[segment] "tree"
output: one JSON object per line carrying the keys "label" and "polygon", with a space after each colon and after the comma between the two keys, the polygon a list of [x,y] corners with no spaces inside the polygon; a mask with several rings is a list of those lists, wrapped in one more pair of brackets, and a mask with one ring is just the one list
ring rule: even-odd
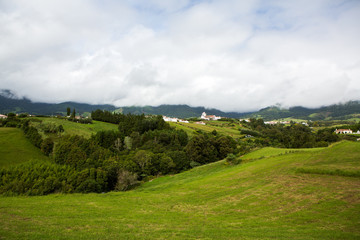
{"label": "tree", "polygon": [[67,107],[67,116],[70,116],[71,112],[71,108],[69,107]]}
{"label": "tree", "polygon": [[47,138],[41,143],[41,147],[42,153],[43,151],[45,155],[50,155],[50,154],[53,150],[54,144],[53,140],[51,138]]}
{"label": "tree", "polygon": [[115,187],[115,189],[121,191],[125,191],[130,189],[138,184],[137,175],[126,170],[123,170],[123,169],[118,172],[118,178],[117,183]]}
{"label": "tree", "polygon": [[71,118],[75,119],[76,113],[75,108],[74,108],[72,113]]}

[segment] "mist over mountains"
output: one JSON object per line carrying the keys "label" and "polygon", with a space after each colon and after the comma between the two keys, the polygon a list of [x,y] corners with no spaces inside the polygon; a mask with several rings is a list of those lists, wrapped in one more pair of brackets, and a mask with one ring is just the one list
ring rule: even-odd
{"label": "mist over mountains", "polygon": [[232,118],[250,118],[248,117],[262,118],[265,120],[270,120],[290,117],[311,120],[336,119],[347,119],[360,117],[360,101],[351,101],[341,104],[336,104],[313,109],[297,106],[286,109],[279,106],[270,106],[255,112],[240,113],[236,112],[226,112],[216,109],[210,109],[203,107],[194,107],[186,105],[171,105],[149,106],[130,106],[118,107],[109,104],[97,105],[73,102],[66,102],[54,104],[52,103],[42,103],[34,102],[24,97],[19,97],[10,90],[2,89],[0,92],[0,113],[5,114],[10,112],[19,113],[27,113],[35,115],[64,115],[67,108],[76,109],[76,112],[80,114],[88,113],[97,109],[120,112],[120,113],[166,115],[166,116],[182,118],[199,117],[202,112],[213,115]]}

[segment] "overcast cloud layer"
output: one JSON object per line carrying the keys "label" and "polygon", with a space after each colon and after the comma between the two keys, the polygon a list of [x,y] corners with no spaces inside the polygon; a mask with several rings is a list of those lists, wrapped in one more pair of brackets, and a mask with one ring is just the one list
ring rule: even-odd
{"label": "overcast cloud layer", "polygon": [[316,107],[360,98],[360,1],[315,0],[289,1],[258,1],[216,0],[212,1],[166,0],[105,1],[95,0],[0,0],[0,89],[10,89],[35,101],[55,102],[72,101],[92,103],[110,103],[118,106],[139,105],[184,104],[217,108],[226,111],[250,111],[278,103],[287,106],[301,105],[308,107]]}

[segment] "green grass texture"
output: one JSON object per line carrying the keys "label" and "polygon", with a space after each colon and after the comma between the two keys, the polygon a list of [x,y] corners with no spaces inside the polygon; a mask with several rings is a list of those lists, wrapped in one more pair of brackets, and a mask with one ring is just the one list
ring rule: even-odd
{"label": "green grass texture", "polygon": [[263,156],[267,151],[269,156],[233,166],[222,161],[202,166],[179,174],[160,177],[146,183],[131,191],[125,192],[114,192],[99,194],[58,194],[34,197],[0,197],[0,239],[305,239],[360,239],[360,178],[322,173],[318,174],[314,171],[302,172],[298,169],[327,169],[329,173],[338,169],[349,171],[358,171],[360,164],[360,142],[342,142],[327,148],[292,152],[280,155],[273,149],[259,150]]}
{"label": "green grass texture", "polygon": [[34,159],[44,161],[49,160],[39,149],[32,145],[32,143],[26,139],[21,129],[15,128],[0,128],[0,168],[25,162]]}
{"label": "green grass texture", "polygon": [[[59,119],[54,117],[52,118],[39,118],[44,124],[49,123],[53,123],[57,125],[62,125],[64,129],[64,134],[75,135],[79,135],[88,138],[90,138],[92,134],[96,134],[96,132],[104,130],[109,130],[118,131],[118,125],[99,121],[94,121],[94,119],[92,124],[83,124],[70,121],[69,121],[65,119]],[[31,124],[40,124],[35,122]]]}

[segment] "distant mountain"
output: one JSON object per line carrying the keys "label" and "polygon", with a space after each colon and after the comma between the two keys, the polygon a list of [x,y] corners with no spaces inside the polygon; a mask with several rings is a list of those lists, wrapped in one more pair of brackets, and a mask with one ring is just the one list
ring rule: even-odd
{"label": "distant mountain", "polygon": [[162,105],[154,107],[152,106],[147,106],[141,107],[137,106],[116,108],[114,105],[95,105],[72,102],[66,102],[57,104],[41,103],[35,103],[28,99],[18,97],[9,90],[0,90],[0,113],[4,114],[9,112],[20,113],[27,113],[37,115],[50,115],[65,114],[67,108],[76,109],[76,112],[82,114],[86,112],[90,112],[98,109],[110,111],[120,112],[125,114],[129,113],[136,114],[142,114],[165,115],[171,117],[185,118],[196,117],[200,117],[203,111],[207,113],[207,114],[234,118],[239,118],[245,115],[247,113],[239,113],[231,112],[227,113],[216,109],[207,109],[203,107],[191,107],[187,105]]}
{"label": "distant mountain", "polygon": [[312,109],[299,106],[283,109],[277,106],[273,106],[262,109],[256,112],[248,113],[225,112],[215,109],[209,109],[202,107],[193,107],[186,105],[162,105],[154,107],[150,106],[138,107],[140,106],[124,107],[118,108],[112,105],[95,105],[72,102],[66,102],[57,104],[41,103],[35,103],[28,99],[24,98],[20,98],[10,90],[0,90],[0,114],[5,114],[10,112],[19,113],[27,113],[37,115],[50,115],[65,114],[67,107],[75,108],[77,113],[84,114],[98,109],[118,112],[122,113],[163,115],[171,117],[185,118],[196,117],[200,117],[203,111],[210,115],[234,118],[262,118],[265,120],[271,120],[285,118],[295,118],[309,120],[321,120],[348,119],[360,116],[360,101],[352,101],[342,104],[336,104]]}
{"label": "distant mountain", "polygon": [[117,110],[125,114],[129,113],[136,114],[144,114],[163,115],[171,117],[186,118],[196,117],[200,117],[203,112],[205,112],[209,115],[213,115],[225,117],[235,118],[239,118],[243,116],[248,113],[225,112],[215,109],[209,109],[202,107],[191,107],[187,105],[161,105],[156,107],[149,106],[141,107],[123,107]]}
{"label": "distant mountain", "polygon": [[70,107],[72,109],[76,108],[76,112],[81,114],[87,112],[93,111],[97,109],[101,109],[111,111],[115,111],[116,107],[112,105],[95,105],[85,104],[73,102],[66,102],[57,104],[41,103],[35,103],[30,100],[26,98],[19,98],[9,90],[0,90],[0,112],[2,114],[11,112],[18,113],[27,113],[35,115],[54,115],[67,113],[66,112],[67,107]]}
{"label": "distant mountain", "polygon": [[309,120],[343,120],[352,118],[360,116],[360,101],[350,101],[343,104],[336,104],[312,109],[298,106],[287,109],[282,109],[278,107],[274,106],[265,108],[253,113],[245,115],[247,116],[245,117],[262,118],[265,120],[271,120],[285,118],[295,118]]}

